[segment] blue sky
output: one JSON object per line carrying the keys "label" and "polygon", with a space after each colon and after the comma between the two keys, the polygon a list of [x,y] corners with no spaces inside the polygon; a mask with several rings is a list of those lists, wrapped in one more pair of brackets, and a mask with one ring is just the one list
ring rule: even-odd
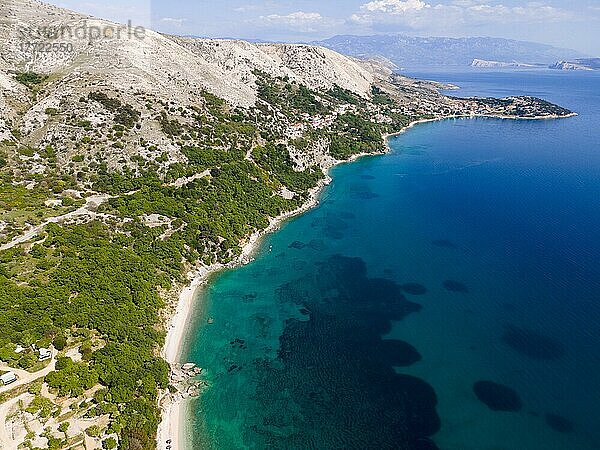
{"label": "blue sky", "polygon": [[184,0],[49,0],[54,4],[120,22],[132,21],[164,32],[186,35],[291,41],[307,41],[329,37],[338,34],[359,34],[398,33],[422,36],[491,36],[536,41],[575,49],[600,57],[600,0],[543,0],[539,1],[493,0],[351,0],[339,1],[317,0],[224,0],[220,1]]}

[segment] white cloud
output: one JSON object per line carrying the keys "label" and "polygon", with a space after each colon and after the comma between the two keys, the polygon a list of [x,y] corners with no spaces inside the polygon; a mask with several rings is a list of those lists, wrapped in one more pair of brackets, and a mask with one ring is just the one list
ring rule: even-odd
{"label": "white cloud", "polygon": [[379,12],[393,14],[402,14],[411,11],[418,11],[431,6],[420,0],[376,0],[362,5],[360,9],[371,12]]}
{"label": "white cloud", "polygon": [[318,28],[329,22],[319,13],[315,12],[308,12],[298,11],[285,15],[273,14],[265,16],[261,16],[259,19],[264,25],[277,26],[282,26],[296,31],[305,32],[314,32]]}
{"label": "white cloud", "polygon": [[477,26],[481,27],[497,24],[520,24],[527,25],[562,21],[573,18],[573,13],[562,9],[536,2],[527,3],[522,6],[508,6],[498,3],[486,2],[471,0],[455,0],[442,4],[430,5],[421,0],[374,0],[362,5],[360,13],[353,14],[350,18],[350,22],[358,26],[369,27],[382,27],[389,28],[395,26],[406,31],[411,30],[437,33],[459,31],[466,26]]}
{"label": "white cloud", "polygon": [[310,13],[299,11],[285,15],[274,14],[266,16],[261,16],[261,20],[262,19],[268,22],[278,23],[282,23],[290,25],[306,23],[312,23],[319,22],[323,20],[323,16],[319,13],[314,12]]}

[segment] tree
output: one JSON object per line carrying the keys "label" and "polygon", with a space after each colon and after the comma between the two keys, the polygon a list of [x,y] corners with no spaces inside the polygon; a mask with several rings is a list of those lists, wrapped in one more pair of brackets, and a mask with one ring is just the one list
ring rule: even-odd
{"label": "tree", "polygon": [[53,341],[53,345],[58,351],[62,351],[67,345],[67,339],[61,334],[60,334],[55,337]]}
{"label": "tree", "polygon": [[93,425],[91,426],[85,430],[86,434],[91,437],[99,437],[101,433],[99,426],[95,425]]}
{"label": "tree", "polygon": [[65,439],[68,439],[68,435],[67,432],[70,426],[69,422],[63,422],[59,425],[58,430],[61,432],[65,434]]}
{"label": "tree", "polygon": [[116,440],[112,437],[108,437],[110,438],[105,439],[102,444],[103,449],[108,450],[112,450],[116,448],[117,448],[117,444]]}

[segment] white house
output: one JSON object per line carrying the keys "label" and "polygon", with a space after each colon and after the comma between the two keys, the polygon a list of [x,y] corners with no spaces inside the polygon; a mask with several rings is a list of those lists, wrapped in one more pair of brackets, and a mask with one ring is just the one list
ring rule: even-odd
{"label": "white house", "polygon": [[48,349],[44,348],[40,348],[39,351],[39,358],[38,356],[39,361],[44,361],[50,359],[52,356],[52,352]]}
{"label": "white house", "polygon": [[5,386],[17,381],[17,377],[14,372],[8,372],[0,376],[0,382]]}

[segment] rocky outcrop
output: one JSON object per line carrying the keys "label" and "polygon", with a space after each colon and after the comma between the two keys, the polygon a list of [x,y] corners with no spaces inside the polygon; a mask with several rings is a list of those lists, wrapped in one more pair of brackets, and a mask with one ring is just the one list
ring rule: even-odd
{"label": "rocky outcrop", "polygon": [[551,69],[564,70],[589,71],[596,70],[600,70],[600,58],[588,58],[586,59],[579,59],[572,61],[560,61],[550,66]]}
{"label": "rocky outcrop", "polygon": [[474,59],[471,64],[471,67],[484,68],[531,68],[540,67],[539,65],[523,63],[518,62],[514,61],[510,62],[494,61],[479,59]]}

